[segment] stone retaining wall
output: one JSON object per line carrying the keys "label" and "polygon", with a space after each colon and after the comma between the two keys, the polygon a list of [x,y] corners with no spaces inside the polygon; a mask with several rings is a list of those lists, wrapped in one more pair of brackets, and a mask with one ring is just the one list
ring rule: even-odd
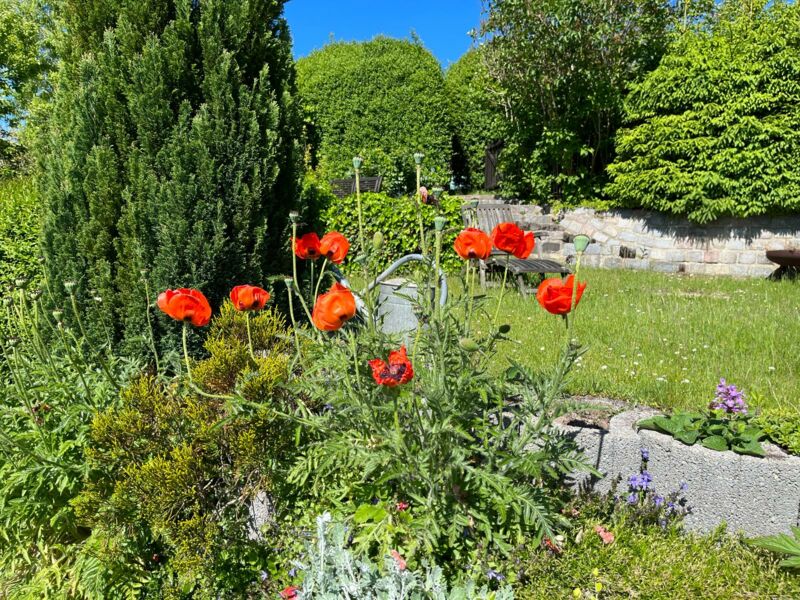
{"label": "stone retaining wall", "polygon": [[[698,225],[679,217],[639,210],[620,210],[597,212],[591,209],[575,209],[555,218],[565,234],[565,240],[582,233],[589,236],[595,241],[587,249],[584,261],[585,265],[610,268],[649,269],[654,271],[739,276],[767,276],[777,267],[765,257],[765,250],[800,249],[800,215],[777,217],[755,217],[748,219],[721,219],[707,225]],[[574,255],[574,246],[567,242],[562,249],[563,256]]]}
{"label": "stone retaining wall", "polygon": [[620,413],[611,419],[607,430],[593,427],[578,427],[562,423],[558,426],[575,439],[592,465],[606,476],[592,483],[585,475],[576,482],[576,486],[590,484],[596,491],[607,492],[615,477],[621,477],[620,493],[624,498],[629,476],[639,472],[642,447],[649,451],[648,471],[652,476],[655,490],[663,496],[678,489],[683,482],[687,485],[684,495],[693,511],[685,518],[684,525],[691,530],[708,533],[724,522],[730,532],[741,532],[751,537],[791,532],[791,527],[800,525],[800,457],[788,455],[774,445],[764,444],[767,454],[764,458],[740,455],[733,452],[718,452],[699,445],[688,446],[669,436],[650,430],[636,431],[636,422],[658,413],[650,409],[637,409]]}

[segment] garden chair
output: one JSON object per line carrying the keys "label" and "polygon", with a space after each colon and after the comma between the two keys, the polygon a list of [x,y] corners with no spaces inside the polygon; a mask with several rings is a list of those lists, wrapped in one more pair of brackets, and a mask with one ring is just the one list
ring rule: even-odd
{"label": "garden chair", "polygon": [[[356,193],[355,178],[347,179],[335,179],[330,181],[332,192],[339,198],[343,198],[352,195]],[[379,193],[382,183],[382,176],[371,176],[369,177],[359,177],[360,192]]]}
{"label": "garden chair", "polygon": [[[542,258],[540,242],[543,232],[534,230],[534,234],[537,240],[534,252],[537,256],[524,259],[519,259],[497,250],[493,250],[491,256],[485,261],[479,261],[480,282],[482,287],[486,287],[486,270],[504,269],[507,263],[510,274],[515,276],[519,291],[524,294],[529,291],[525,283],[524,275],[530,273],[539,274],[543,276],[547,274],[558,274],[563,277],[571,272],[567,266],[554,260]],[[514,213],[510,205],[502,203],[480,203],[476,206],[465,205],[462,209],[462,217],[466,226],[475,227],[489,233],[501,222],[514,222],[523,229],[527,229],[526,224],[520,221]]]}

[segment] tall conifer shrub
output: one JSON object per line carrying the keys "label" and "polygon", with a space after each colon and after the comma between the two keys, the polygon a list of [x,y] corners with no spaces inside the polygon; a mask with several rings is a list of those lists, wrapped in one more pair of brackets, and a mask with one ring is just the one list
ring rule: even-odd
{"label": "tall conifer shrub", "polygon": [[[64,0],[57,6],[62,26],[61,53],[64,62],[58,76],[52,115],[40,143],[40,186],[46,206],[43,242],[47,271],[55,304],[69,305],[63,282],[73,280],[89,333],[103,340],[108,331],[130,351],[143,352],[148,344],[143,275],[148,279],[151,303],[157,291],[180,286],[200,287],[216,305],[236,283],[264,284],[268,273],[282,270],[287,248],[285,233],[289,211],[295,207],[299,147],[296,137],[299,125],[294,103],[294,72],[288,28],[282,15],[284,0]],[[154,316],[157,337],[174,334],[176,325]]]}

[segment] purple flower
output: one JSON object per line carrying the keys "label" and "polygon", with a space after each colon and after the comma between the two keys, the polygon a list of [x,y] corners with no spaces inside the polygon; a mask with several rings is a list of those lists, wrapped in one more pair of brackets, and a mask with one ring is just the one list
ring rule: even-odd
{"label": "purple flower", "polygon": [[713,410],[719,410],[729,414],[748,414],[747,405],[744,398],[744,393],[738,389],[736,385],[728,385],[725,379],[721,378],[719,384],[717,385],[715,399],[711,402],[710,407]]}
{"label": "purple flower", "polygon": [[682,492],[686,492],[688,489],[688,485],[686,482],[682,482],[680,486],[680,491]]}
{"label": "purple flower", "polygon": [[664,503],[664,497],[659,495],[656,495],[653,500],[656,507],[661,507]]}
{"label": "purple flower", "polygon": [[627,499],[628,504],[632,505],[637,503],[638,501],[638,495],[634,492],[629,495]]}
{"label": "purple flower", "polygon": [[505,576],[498,572],[490,568],[487,572],[487,578],[490,580],[495,580],[499,582],[505,580]]}
{"label": "purple flower", "polygon": [[646,448],[641,448],[641,456],[643,461],[648,461],[649,459],[649,450]]}

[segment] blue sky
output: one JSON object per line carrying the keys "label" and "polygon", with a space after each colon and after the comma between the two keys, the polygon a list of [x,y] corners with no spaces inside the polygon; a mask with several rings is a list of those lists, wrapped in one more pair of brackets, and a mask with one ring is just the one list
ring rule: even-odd
{"label": "blue sky", "polygon": [[455,61],[470,47],[471,39],[467,32],[479,25],[481,14],[481,0],[290,0],[286,4],[285,13],[293,37],[295,57],[299,58],[324,45],[333,37],[338,41],[368,40],[381,33],[391,37],[408,38],[413,29],[426,47],[437,57],[444,67]]}

